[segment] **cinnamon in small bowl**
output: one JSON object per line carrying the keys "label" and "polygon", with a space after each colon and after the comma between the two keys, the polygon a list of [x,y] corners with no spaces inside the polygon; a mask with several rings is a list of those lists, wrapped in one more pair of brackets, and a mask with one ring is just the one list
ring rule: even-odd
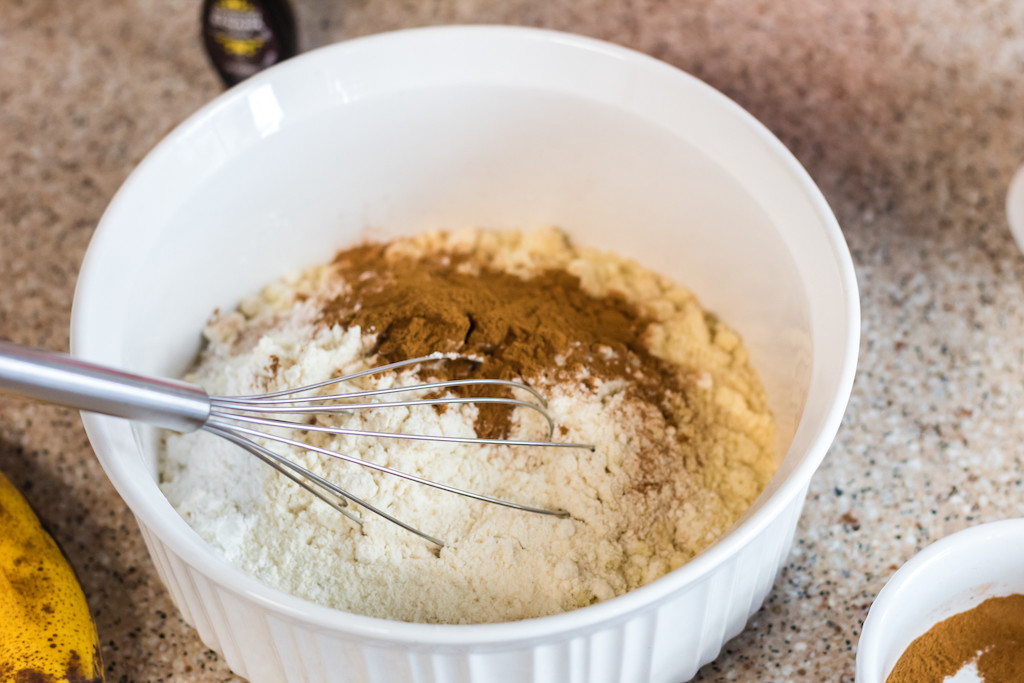
{"label": "cinnamon in small bowl", "polygon": [[904,564],[883,587],[870,610],[858,644],[856,683],[974,683],[1006,683],[1024,681],[1024,519],[1011,519],[970,527],[933,543]]}
{"label": "cinnamon in small bowl", "polygon": [[910,644],[886,679],[886,683],[919,683],[927,681],[942,681],[949,677],[965,678],[993,682],[1024,681],[1024,594],[1018,593],[1006,596],[987,598],[977,606],[940,621]]}

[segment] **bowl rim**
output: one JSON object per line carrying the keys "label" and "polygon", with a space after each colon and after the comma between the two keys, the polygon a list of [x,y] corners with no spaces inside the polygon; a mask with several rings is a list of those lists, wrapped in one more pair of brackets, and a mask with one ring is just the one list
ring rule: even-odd
{"label": "bowl rim", "polygon": [[110,418],[82,413],[87,433],[108,476],[137,519],[188,564],[224,588],[277,613],[319,628],[338,630],[363,637],[414,642],[420,645],[510,644],[558,633],[592,630],[599,624],[621,621],[663,597],[706,581],[711,571],[746,546],[805,490],[838,431],[853,386],[859,345],[860,314],[858,290],[852,259],[837,221],[820,190],[794,156],[763,124],[725,95],[686,72],[643,53],[601,40],[552,30],[513,26],[453,25],[396,30],[354,39],[309,51],[258,74],[223,93],[181,122],[148,153],[114,196],[97,227],[82,264],[72,310],[71,335],[73,352],[88,357],[87,322],[83,317],[81,301],[87,297],[96,254],[107,239],[104,225],[145,170],[166,155],[177,139],[212,116],[229,101],[247,97],[251,92],[333,52],[357,52],[365,47],[403,42],[410,35],[428,35],[442,41],[455,41],[464,36],[550,42],[624,61],[694,86],[744,124],[768,147],[803,193],[822,226],[843,286],[847,325],[841,366],[831,406],[809,441],[808,451],[760,508],[729,529],[723,537],[685,565],[651,583],[609,600],[561,614],[509,622],[478,624],[429,624],[392,621],[321,606],[268,586],[219,558],[161,496],[149,496],[133,483],[132,474],[121,459],[102,454],[110,445]]}
{"label": "bowl rim", "polygon": [[1019,249],[1024,250],[1024,164],[1014,172],[1007,190],[1005,201],[1005,210],[1007,218],[1007,223],[1013,238]]}
{"label": "bowl rim", "polygon": [[994,547],[1002,547],[1011,542],[1018,544],[1024,541],[1024,518],[1010,518],[981,524],[959,530],[932,543],[913,556],[892,575],[873,601],[863,625],[857,648],[856,667],[856,680],[860,683],[881,683],[887,656],[890,650],[891,634],[886,633],[890,615],[899,608],[907,592],[912,590],[938,568],[959,557],[990,553]]}

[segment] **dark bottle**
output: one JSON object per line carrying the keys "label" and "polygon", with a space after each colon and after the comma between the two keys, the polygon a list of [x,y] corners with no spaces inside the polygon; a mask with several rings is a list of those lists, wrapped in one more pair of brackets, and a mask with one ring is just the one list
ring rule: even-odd
{"label": "dark bottle", "polygon": [[295,55],[297,51],[297,40],[294,16],[287,0],[204,0],[202,11],[202,31],[204,45],[212,63],[226,85],[230,87],[259,71]]}

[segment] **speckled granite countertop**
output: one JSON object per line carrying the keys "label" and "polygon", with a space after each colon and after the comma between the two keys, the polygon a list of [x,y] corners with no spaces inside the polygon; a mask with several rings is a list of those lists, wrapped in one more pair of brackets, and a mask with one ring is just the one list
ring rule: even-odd
{"label": "speckled granite countertop", "polygon": [[[859,371],[848,413],[833,448],[814,480],[792,552],[765,606],[697,681],[852,681],[857,639],[870,602],[897,567],[922,547],[958,528],[1024,514],[1024,263],[1006,228],[1003,197],[1014,169],[1024,162],[1024,2],[932,2],[684,0],[306,0],[296,3],[306,46],[394,28],[440,23],[508,23],[549,27],[608,39],[649,53],[695,74],[738,101],[777,134],[808,168],[834,208],[851,247],[860,280],[864,322]],[[77,267],[104,206],[131,169],[163,134],[221,90],[197,42],[199,1],[72,3],[53,0],[0,0],[0,338],[64,351]],[[102,473],[75,413],[0,397],[0,467],[24,491],[76,566],[97,620],[110,681],[238,681],[182,620],[158,580],[132,517]]]}

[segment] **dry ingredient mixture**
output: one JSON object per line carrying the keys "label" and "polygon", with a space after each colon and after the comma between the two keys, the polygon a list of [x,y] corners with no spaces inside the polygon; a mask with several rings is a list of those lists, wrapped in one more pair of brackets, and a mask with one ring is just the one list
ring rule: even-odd
{"label": "dry ingredient mixture", "polygon": [[973,608],[953,616],[935,625],[907,648],[888,677],[886,683],[940,683],[954,678],[961,679],[960,673],[969,668],[973,668],[976,679],[989,683],[1018,683],[1024,680],[1024,593],[1009,596],[990,598]]}
{"label": "dry ingredient mixture", "polygon": [[[474,501],[315,454],[281,451],[303,465],[446,542],[439,553],[421,539],[367,512],[362,529],[236,447],[205,434],[169,435],[161,465],[161,487],[181,515],[231,563],[282,590],[324,605],[373,616],[418,622],[471,623],[514,620],[562,612],[620,595],[678,568],[720,537],[750,506],[776,470],[773,421],[742,341],[682,287],[622,257],[578,247],[555,229],[524,233],[472,229],[456,233],[435,232],[341,251],[332,261],[271,285],[233,312],[215,314],[205,330],[206,346],[190,379],[215,394],[251,394],[298,386],[394,361],[439,352],[470,356],[478,361],[448,361],[355,380],[350,390],[414,384],[426,378],[483,377],[526,381],[544,394],[557,425],[554,439],[596,444],[593,450],[468,445],[308,434],[305,441],[490,496],[571,512],[565,520]],[[463,404],[359,411],[318,420],[366,430],[471,436],[545,438],[546,424],[529,410]]]}

